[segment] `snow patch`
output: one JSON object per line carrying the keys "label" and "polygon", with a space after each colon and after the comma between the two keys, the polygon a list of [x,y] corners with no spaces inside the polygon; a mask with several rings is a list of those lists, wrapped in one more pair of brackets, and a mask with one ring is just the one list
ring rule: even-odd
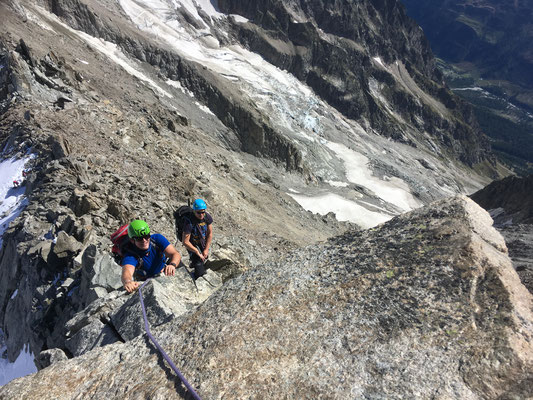
{"label": "snow patch", "polygon": [[331,180],[325,182],[329,184],[330,185],[336,187],[345,187],[349,186],[349,184],[345,182],[333,181],[329,181]]}
{"label": "snow patch", "polygon": [[23,182],[23,171],[27,162],[33,157],[29,156],[21,159],[12,158],[3,160],[0,164],[0,247],[3,243],[2,237],[10,222],[16,218],[22,211],[27,204],[27,200],[23,197],[25,190],[25,186],[21,185],[14,188],[14,181]]}
{"label": "snow patch", "polygon": [[249,19],[246,18],[237,14],[230,14],[230,16],[234,18],[236,22],[241,23],[245,23],[249,22]]}
{"label": "snow patch", "polygon": [[373,57],[373,60],[377,63],[382,67],[386,69],[386,68],[382,61],[380,57]]}
{"label": "snow patch", "polygon": [[330,212],[334,212],[338,221],[350,221],[365,229],[373,227],[389,220],[393,217],[382,213],[371,211],[353,201],[348,200],[336,194],[330,193],[318,196],[310,196],[288,193],[291,197],[301,205],[305,209],[314,213],[324,215]]}
{"label": "snow patch", "polygon": [[[15,362],[11,363],[6,359],[0,357],[0,386],[2,386],[14,379],[37,372],[37,369],[34,362],[35,357],[29,350],[27,345],[19,355]],[[4,345],[0,350],[0,354],[2,354],[6,351],[6,347]]]}
{"label": "snow patch", "polygon": [[202,104],[198,103],[200,102],[195,102],[195,106],[196,104],[200,110],[206,113],[216,117],[214,113],[206,106]]}
{"label": "snow patch", "polygon": [[25,9],[28,19],[39,26],[40,27],[48,31],[56,33],[56,31],[48,24],[44,21],[38,16],[30,11],[29,9]]}
{"label": "snow patch", "polygon": [[403,211],[409,211],[422,205],[411,193],[407,184],[399,178],[394,177],[383,180],[373,176],[371,169],[368,166],[368,159],[363,155],[358,153],[339,143],[328,142],[327,146],[339,156],[344,162],[348,181],[362,186],[374,192],[378,197],[387,202],[394,205]]}
{"label": "snow patch", "polygon": [[163,95],[169,98],[173,98],[173,96],[158,85],[141,71],[137,67],[114,43],[105,41],[101,39],[93,37],[81,31],[72,31],[75,33],[95,49],[108,57],[112,61],[124,69],[128,73],[146,83],[152,87],[161,95]]}
{"label": "snow patch", "polygon": [[220,13],[211,0],[174,0],[174,3],[178,6],[182,6],[197,19],[203,21],[198,12],[198,7],[209,16],[212,18],[220,18],[224,16],[224,14]]}

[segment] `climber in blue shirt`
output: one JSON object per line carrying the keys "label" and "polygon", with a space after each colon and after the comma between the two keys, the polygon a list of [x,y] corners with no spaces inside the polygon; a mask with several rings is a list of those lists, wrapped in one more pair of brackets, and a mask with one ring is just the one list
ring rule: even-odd
{"label": "climber in blue shirt", "polygon": [[[122,260],[122,282],[126,291],[131,292],[139,286],[139,282],[134,279],[135,278],[142,280],[156,275],[162,272],[168,276],[174,275],[176,268],[181,264],[181,255],[167,239],[161,234],[150,234],[150,230],[148,224],[144,221],[140,220],[136,220],[131,222],[128,228],[128,234],[130,241],[130,245],[125,248],[125,255]],[[169,262],[166,263],[167,258]]]}

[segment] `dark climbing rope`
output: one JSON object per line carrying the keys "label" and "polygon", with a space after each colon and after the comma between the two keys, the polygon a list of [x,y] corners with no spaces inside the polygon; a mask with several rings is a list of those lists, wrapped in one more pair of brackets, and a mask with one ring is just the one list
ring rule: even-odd
{"label": "dark climbing rope", "polygon": [[144,321],[146,331],[148,336],[153,343],[167,362],[177,375],[181,381],[195,400],[201,400],[199,396],[183,375],[181,373],[164,350],[159,344],[153,336],[150,331],[146,312],[142,295],[142,289],[150,279],[149,277],[140,287],[139,290],[139,294],[140,300]]}

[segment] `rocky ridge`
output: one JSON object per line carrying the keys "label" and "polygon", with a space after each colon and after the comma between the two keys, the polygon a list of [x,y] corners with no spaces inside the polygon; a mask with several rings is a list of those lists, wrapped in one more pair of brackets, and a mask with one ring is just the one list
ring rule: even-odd
{"label": "rocky ridge", "polygon": [[[474,153],[467,164],[483,158],[483,147],[464,145],[460,138],[436,140],[425,133],[418,146],[400,138],[361,129],[372,113],[363,115],[359,122],[345,118],[324,103],[317,103],[322,114],[306,115],[322,122],[315,127],[318,138],[305,148],[305,135],[296,140],[275,122],[273,110],[264,110],[241,89],[242,80],[233,85],[213,69],[192,61],[158,38],[141,32],[117,4],[70,0],[47,2],[8,1],[0,4],[0,14],[9,16],[2,27],[0,53],[0,136],[6,157],[24,157],[30,150],[36,156],[30,163],[32,171],[24,182],[28,205],[4,234],[0,263],[0,314],[8,348],[7,356],[12,362],[28,342],[41,368],[66,358],[77,358],[100,346],[112,347],[122,342],[139,340],[138,308],[118,287],[116,266],[109,258],[109,235],[120,225],[138,217],[149,221],[153,231],[161,232],[175,242],[172,211],[192,197],[205,197],[215,220],[216,238],[212,255],[214,273],[200,299],[183,273],[171,287],[168,281],[154,282],[148,292],[158,313],[153,321],[155,326],[191,313],[223,281],[228,282],[248,270],[262,269],[272,257],[276,259],[302,245],[319,242],[345,231],[351,224],[338,222],[332,214],[322,216],[306,212],[286,193],[292,188],[323,191],[328,179],[339,179],[348,173],[347,167],[319,144],[333,138],[346,139],[350,149],[365,149],[374,174],[384,182],[403,178],[421,204],[453,193],[469,191],[488,180],[468,166],[446,157],[451,153],[458,155],[467,147]],[[391,216],[402,211],[363,186],[352,183],[336,188],[327,186],[350,199],[361,199]],[[138,60],[131,64],[110,57],[109,52]],[[493,165],[486,161],[477,170],[494,173]],[[129,317],[136,321],[130,331],[121,329]],[[184,292],[184,297],[174,301],[167,292]],[[232,23],[231,18],[215,24],[217,29]],[[132,307],[132,315],[124,316],[119,309]],[[229,38],[219,43],[237,46]],[[430,77],[431,66],[424,72]],[[372,57],[364,55],[365,64]],[[183,8],[176,14],[185,15]]]}
{"label": "rocky ridge", "polygon": [[[154,329],[166,349],[202,397],[211,399],[232,398],[360,398],[378,396],[390,398],[425,398],[433,396],[469,399],[496,398],[527,398],[532,395],[533,333],[532,296],[520,282],[506,253],[505,242],[493,227],[491,217],[468,198],[460,197],[439,202],[396,218],[372,230],[348,232],[325,243],[292,252],[282,259],[247,272],[222,287],[197,309]],[[71,399],[88,395],[101,398],[181,398],[186,395],[178,380],[144,338],[140,337],[123,344],[113,344],[67,361],[56,363],[34,375],[16,380],[0,389],[2,398],[42,399],[43,394],[58,399]],[[142,382],[134,378],[143,375]]]}
{"label": "rocky ridge", "polygon": [[[93,245],[97,246],[100,253],[109,251],[109,235],[120,225],[136,217],[146,218],[154,229],[175,240],[172,212],[194,195],[206,198],[219,226],[213,256],[219,266],[226,265],[225,276],[229,277],[280,251],[311,240],[323,239],[342,228],[333,218],[324,218],[303,213],[290,198],[271,194],[262,181],[268,182],[268,173],[256,167],[245,169],[241,157],[213,146],[212,142],[196,129],[189,127],[187,119],[177,114],[158,115],[156,107],[150,113],[140,104],[125,112],[114,106],[114,100],[89,101],[76,107],[42,106],[20,98],[16,107],[11,106],[2,116],[2,139],[10,151],[3,156],[22,156],[30,147],[37,155],[31,166],[33,171],[24,183],[30,202],[19,219],[5,232],[1,264],[2,282],[0,289],[2,300],[3,330],[7,337],[8,358],[14,361],[25,342],[36,352],[57,347],[67,350],[64,324],[75,314],[97,298],[106,294],[112,287],[99,285],[83,289],[83,272],[92,267],[85,261],[89,250],[95,258]],[[36,99],[39,95],[56,95],[55,91],[45,90],[28,73],[16,75],[17,79],[27,78]],[[193,159],[209,148],[210,158],[201,164],[201,172],[187,167]],[[9,63],[13,71],[28,64],[15,52]],[[56,64],[60,80],[70,82],[71,71]],[[109,259],[105,266],[118,277],[117,267]],[[275,203],[290,205],[288,213],[276,207]],[[285,214],[283,222],[271,216]],[[26,51],[27,59],[40,58]],[[21,325],[20,313],[28,315]],[[261,198],[265,201],[258,205],[255,198]],[[227,188],[219,192],[218,184]],[[307,229],[300,229],[305,222]]]}

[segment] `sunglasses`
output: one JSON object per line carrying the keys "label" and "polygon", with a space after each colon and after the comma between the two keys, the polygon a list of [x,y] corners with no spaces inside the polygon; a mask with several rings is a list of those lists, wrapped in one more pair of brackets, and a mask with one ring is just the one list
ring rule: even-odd
{"label": "sunglasses", "polygon": [[140,242],[142,242],[144,240],[148,240],[150,239],[150,235],[144,235],[146,236],[139,237],[135,237],[134,240]]}
{"label": "sunglasses", "polygon": [[195,212],[195,213],[200,214],[204,214],[207,212],[204,210],[198,210],[196,211]]}

